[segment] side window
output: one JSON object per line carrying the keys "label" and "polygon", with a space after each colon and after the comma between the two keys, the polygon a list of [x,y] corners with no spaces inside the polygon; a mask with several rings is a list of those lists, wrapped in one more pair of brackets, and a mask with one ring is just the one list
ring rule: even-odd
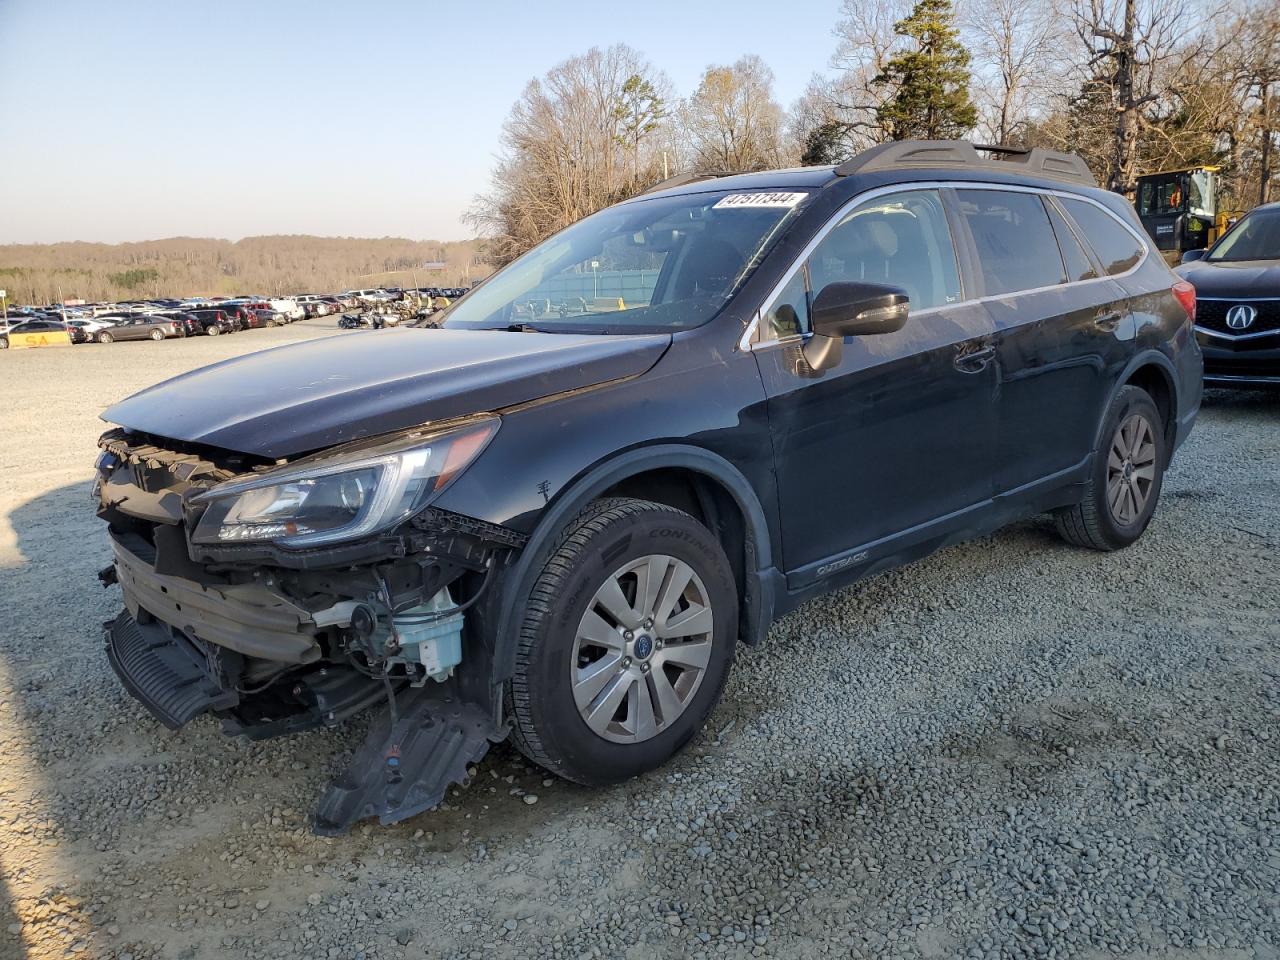
{"label": "side window", "polygon": [[765,314],[761,337],[765,341],[793,336],[808,332],[809,322],[805,269],[800,269],[790,280]]}
{"label": "side window", "polygon": [[1075,281],[1095,278],[1098,274],[1066,220],[1052,201],[1046,201],[1046,205],[1067,271],[1068,281]]}
{"label": "side window", "polygon": [[940,196],[934,190],[899,192],[867,201],[845,216],[816,247],[808,262],[809,290],[815,296],[830,282],[857,281],[898,286],[907,292],[912,310],[922,310],[960,301],[960,284],[953,245]]}
{"label": "side window", "polygon": [[1067,212],[1079,227],[1081,236],[1092,248],[1108,274],[1115,275],[1131,269],[1142,259],[1144,249],[1140,242],[1111,215],[1092,203],[1080,199],[1062,198],[1062,203]]}
{"label": "side window", "polygon": [[983,276],[986,296],[994,296],[1055,285],[1064,282],[1064,265],[1044,204],[1038,194],[1007,191],[962,189],[957,192],[961,209],[974,240]]}

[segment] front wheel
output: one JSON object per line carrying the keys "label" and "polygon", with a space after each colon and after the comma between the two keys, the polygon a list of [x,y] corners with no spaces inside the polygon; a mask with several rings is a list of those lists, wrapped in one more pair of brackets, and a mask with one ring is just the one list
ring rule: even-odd
{"label": "front wheel", "polygon": [[535,762],[568,779],[589,785],[619,782],[661,765],[696,735],[719,700],[733,659],[737,630],[737,591],[729,563],[716,537],[690,515],[665,505],[633,499],[610,499],[593,502],[571,524],[535,582],[520,631],[515,672],[506,693],[516,746]]}
{"label": "front wheel", "polygon": [[1055,521],[1059,534],[1071,544],[1106,551],[1122,549],[1139,539],[1149,523],[1157,504],[1167,457],[1165,437],[1160,414],[1150,395],[1136,386],[1125,386],[1120,391],[1108,411],[1101,434],[1102,438],[1082,503],[1056,510]]}

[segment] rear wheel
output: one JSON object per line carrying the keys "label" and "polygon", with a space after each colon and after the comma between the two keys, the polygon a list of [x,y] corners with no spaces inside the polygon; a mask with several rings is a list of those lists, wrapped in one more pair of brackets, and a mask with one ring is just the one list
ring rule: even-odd
{"label": "rear wheel", "polygon": [[1103,438],[1081,503],[1055,511],[1056,526],[1061,536],[1074,545],[1109,551],[1123,548],[1137,540],[1146,529],[1157,504],[1167,457],[1166,444],[1159,411],[1149,394],[1136,386],[1124,386],[1109,409],[1102,433]]}
{"label": "rear wheel", "polygon": [[219,326],[215,323],[205,328],[205,331],[208,336],[217,336],[221,333]]}
{"label": "rear wheel", "polygon": [[573,521],[534,585],[520,633],[515,674],[507,689],[507,705],[517,747],[534,761],[568,779],[587,784],[616,783],[661,765],[694,737],[720,698],[733,658],[737,627],[737,591],[728,561],[716,538],[691,516],[666,505],[630,499],[597,500]]}
{"label": "rear wheel", "polygon": [[162,341],[166,338],[162,330],[156,329],[151,332],[150,337],[153,341]]}
{"label": "rear wheel", "polygon": [[101,331],[97,336],[97,342],[104,344],[109,344],[114,342],[114,338],[108,331]]}

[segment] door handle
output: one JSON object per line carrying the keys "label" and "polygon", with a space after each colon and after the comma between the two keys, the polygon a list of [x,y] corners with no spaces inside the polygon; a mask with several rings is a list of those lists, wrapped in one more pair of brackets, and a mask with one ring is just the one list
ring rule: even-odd
{"label": "door handle", "polygon": [[1111,332],[1117,329],[1120,323],[1123,318],[1123,314],[1119,312],[1111,312],[1098,314],[1094,320],[1094,324],[1100,329],[1107,332]]}
{"label": "door handle", "polygon": [[953,364],[957,370],[966,373],[977,373],[984,369],[995,355],[996,351],[995,346],[988,346],[971,352],[958,353],[954,359]]}

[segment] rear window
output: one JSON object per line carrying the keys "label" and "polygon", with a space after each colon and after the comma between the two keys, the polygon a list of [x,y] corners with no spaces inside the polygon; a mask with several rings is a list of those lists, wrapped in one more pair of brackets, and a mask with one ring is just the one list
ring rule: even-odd
{"label": "rear window", "polygon": [[1091,247],[1106,272],[1110,275],[1123,273],[1137,265],[1142,258],[1144,248],[1134,236],[1112,216],[1099,207],[1087,201],[1071,198],[1063,198],[1062,203],[1067,212],[1079,227],[1081,236]]}
{"label": "rear window", "polygon": [[975,242],[985,286],[985,294],[991,296],[1056,285],[1064,281],[1063,263],[1051,224],[1040,196],[1030,193],[965,189],[958,191],[960,206]]}

